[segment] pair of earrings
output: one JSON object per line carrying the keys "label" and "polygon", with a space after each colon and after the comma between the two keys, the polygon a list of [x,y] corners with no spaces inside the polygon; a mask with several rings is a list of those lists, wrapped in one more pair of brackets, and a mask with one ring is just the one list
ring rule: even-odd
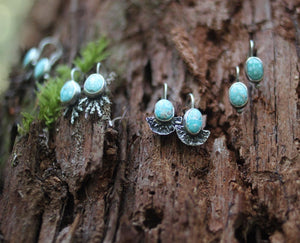
{"label": "pair of earrings", "polygon": [[[23,61],[23,67],[27,69],[33,68],[33,75],[36,80],[47,79],[52,66],[56,63],[55,62],[59,60],[63,53],[61,44],[55,39],[52,37],[47,37],[42,40],[37,48],[35,47],[31,48],[25,55]],[[49,58],[45,57],[40,58],[42,55],[44,48],[49,45],[54,45],[56,49],[56,51],[55,52],[51,54]],[[32,71],[31,71],[28,78],[32,75]]]}
{"label": "pair of earrings", "polygon": [[60,99],[62,103],[66,108],[64,114],[65,117],[71,111],[71,124],[74,124],[75,119],[79,116],[79,113],[85,109],[85,117],[87,120],[88,115],[92,115],[96,113],[99,118],[109,119],[110,110],[105,109],[110,102],[108,95],[108,90],[107,86],[115,79],[115,74],[111,73],[106,79],[100,74],[100,68],[101,64],[97,63],[96,73],[89,75],[87,79],[85,80],[83,88],[83,92],[86,97],[80,99],[81,93],[81,88],[79,84],[75,81],[74,74],[77,71],[82,72],[77,68],[73,68],[71,72],[71,80],[67,81],[63,86],[60,92]]}
{"label": "pair of earrings", "polygon": [[165,82],[164,87],[164,91],[162,99],[158,101],[155,105],[154,112],[154,117],[147,117],[146,120],[149,125],[151,130],[155,133],[161,135],[166,135],[170,134],[176,130],[177,136],[183,143],[187,145],[194,146],[201,145],[206,142],[211,132],[207,130],[203,130],[202,125],[203,125],[202,116],[200,111],[194,107],[194,98],[193,94],[189,94],[191,101],[191,108],[185,113],[184,117],[175,117],[175,110],[173,105],[167,98],[167,85]]}
{"label": "pair of earrings", "polygon": [[[253,56],[254,45],[254,41],[250,39],[250,43],[249,56],[245,64],[245,72],[247,77],[249,81],[255,84],[255,87],[259,87],[260,80],[261,81],[262,81],[264,73],[263,63],[260,58]],[[237,112],[242,112],[248,101],[248,90],[247,86],[243,83],[239,81],[239,68],[240,67],[236,66],[236,83],[232,84],[229,90],[229,99],[232,106],[237,109]]]}

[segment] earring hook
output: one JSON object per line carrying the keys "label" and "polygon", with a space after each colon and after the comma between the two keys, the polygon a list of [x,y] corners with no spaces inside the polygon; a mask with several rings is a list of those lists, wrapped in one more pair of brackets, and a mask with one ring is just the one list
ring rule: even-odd
{"label": "earring hook", "polygon": [[191,108],[194,108],[194,103],[195,103],[193,94],[191,93],[189,93],[189,94],[191,101]]}
{"label": "earring hook", "polygon": [[253,56],[255,43],[254,42],[253,40],[250,40],[250,44],[249,48],[250,46],[249,51],[249,57]]}
{"label": "earring hook", "polygon": [[163,95],[163,99],[167,99],[167,87],[168,89],[167,83],[164,83],[164,90]]}
{"label": "earring hook", "polygon": [[99,75],[100,71],[101,63],[99,62],[97,64],[96,71]]}
{"label": "earring hook", "polygon": [[76,67],[72,69],[71,72],[71,79],[74,80],[75,80],[74,77],[74,73],[77,71],[81,73],[82,74],[81,70],[77,67]]}
{"label": "earring hook", "polygon": [[42,39],[40,43],[38,48],[40,51],[41,53],[46,46],[51,44],[55,46],[56,48],[57,46],[57,40],[52,37],[47,37],[43,39]]}
{"label": "earring hook", "polygon": [[239,73],[240,71],[239,66],[236,66],[236,80],[238,83],[239,79]]}
{"label": "earring hook", "polygon": [[48,45],[54,45],[56,47],[56,51],[51,55],[49,59],[52,66],[62,55],[63,53],[62,47],[58,40],[56,38],[50,37],[45,37],[40,43],[38,48],[40,52],[40,55],[43,52],[44,48]]}
{"label": "earring hook", "polygon": [[56,44],[57,51],[52,54],[49,59],[51,66],[58,60],[59,60],[63,53],[63,49],[60,43],[58,41]]}

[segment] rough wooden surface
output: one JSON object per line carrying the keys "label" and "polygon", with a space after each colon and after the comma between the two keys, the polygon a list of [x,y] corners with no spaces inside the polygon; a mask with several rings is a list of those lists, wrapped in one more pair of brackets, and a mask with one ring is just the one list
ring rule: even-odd
{"label": "rough wooden surface", "polygon": [[[113,103],[112,116],[120,115],[124,106],[127,110],[126,118],[115,129],[108,129],[104,123],[85,120],[83,115],[73,127],[63,118],[58,121],[52,134],[46,134],[39,123],[34,123],[28,136],[18,140],[6,165],[4,186],[0,200],[0,232],[5,240],[12,242],[216,242],[297,242],[300,237],[300,165],[299,154],[300,144],[299,114],[300,6],[299,1],[263,0],[225,1],[210,0],[198,1],[189,0],[183,1],[67,1],[61,4],[56,1],[51,3],[39,0],[32,12],[22,43],[28,48],[42,36],[50,31],[61,39],[65,52],[63,62],[71,62],[81,45],[101,34],[105,34],[112,40],[111,55],[105,64],[120,76],[112,88]],[[152,114],[155,102],[161,97],[163,82],[169,85],[169,98],[175,106],[177,115],[183,115],[188,106],[188,93],[193,91],[197,107],[207,116],[206,129],[211,130],[211,138],[201,147],[188,147],[181,143],[174,133],[164,138],[153,134],[144,119]],[[264,62],[265,74],[260,88],[256,89],[247,81],[243,72],[250,37],[256,42],[257,54]],[[243,113],[239,115],[230,105],[228,98],[228,89],[234,78],[236,65],[241,67],[241,80],[248,86],[250,99]],[[37,25],[35,20],[40,18],[40,9],[50,8],[43,24]]]}

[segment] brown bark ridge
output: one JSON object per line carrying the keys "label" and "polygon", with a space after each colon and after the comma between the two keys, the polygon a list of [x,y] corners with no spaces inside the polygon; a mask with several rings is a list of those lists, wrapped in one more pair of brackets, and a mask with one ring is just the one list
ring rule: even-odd
{"label": "brown bark ridge", "polygon": [[[64,46],[65,54],[62,62],[70,63],[81,45],[101,34],[105,34],[112,40],[111,57],[103,64],[120,75],[112,88],[112,117],[120,115],[123,108],[127,109],[127,116],[115,129],[107,128],[105,121],[85,120],[82,114],[73,127],[62,117],[49,135],[39,123],[34,123],[28,136],[16,141],[4,173],[5,180],[0,201],[0,233],[3,241],[12,242],[300,242],[300,176],[299,145],[300,141],[299,118],[300,1],[266,0],[223,1],[214,0],[150,1],[97,0],[59,2],[39,0],[32,11],[23,40],[24,46],[28,47],[42,36],[51,32],[60,38]],[[207,116],[206,129],[211,130],[211,136],[204,145],[197,147],[184,146],[175,135],[159,136],[152,133],[144,119],[153,113],[154,104],[162,95],[162,85],[166,82],[169,87],[169,98],[175,106],[176,114],[181,116],[188,107],[188,93],[193,91],[197,107]],[[242,73],[248,50],[249,38],[256,42],[256,53],[264,62],[265,74],[260,89],[253,88]],[[228,89],[234,79],[236,65],[241,67],[241,80],[248,86],[250,99],[243,113],[238,115],[228,102]],[[41,15],[41,8],[45,14],[45,20]]]}

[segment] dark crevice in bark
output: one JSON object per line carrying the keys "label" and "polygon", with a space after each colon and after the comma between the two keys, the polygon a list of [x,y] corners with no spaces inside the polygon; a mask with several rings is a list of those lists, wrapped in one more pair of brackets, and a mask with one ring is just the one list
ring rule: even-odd
{"label": "dark crevice in bark", "polygon": [[11,153],[12,152],[16,137],[17,137],[18,133],[18,128],[16,122],[14,122],[11,129],[10,134],[10,140],[9,153]]}
{"label": "dark crevice in bark", "polygon": [[36,216],[37,220],[36,233],[35,239],[34,242],[38,242],[39,237],[43,221],[43,215],[44,211],[42,209],[41,212],[37,215]]}
{"label": "dark crevice in bark", "polygon": [[[296,90],[296,91],[298,98],[298,104],[299,106],[300,104],[300,63],[298,66],[297,64],[298,79],[298,84]],[[297,110],[300,110],[299,107],[300,106],[296,107],[299,109]]]}
{"label": "dark crevice in bark", "polygon": [[148,106],[149,103],[151,99],[152,91],[153,93],[152,84],[152,69],[151,62],[149,59],[145,67],[144,68],[144,82],[145,80],[144,87],[144,92],[142,100],[142,110],[145,110]]}
{"label": "dark crevice in bark", "polygon": [[[125,124],[126,124],[126,121],[121,121],[118,127],[119,133],[114,129],[114,136],[109,136],[106,141],[105,148],[109,147],[108,145],[112,146],[116,146],[116,155],[115,153],[112,159],[110,155],[104,154],[104,161],[110,158],[109,160],[113,159],[115,163],[114,169],[109,185],[108,193],[105,197],[105,210],[104,219],[105,225],[103,234],[102,241],[107,242],[115,242],[117,233],[119,228],[120,220],[125,202],[125,191],[126,185],[125,172],[126,166],[127,146],[127,132]],[[107,149],[104,150],[107,151]]]}
{"label": "dark crevice in bark", "polygon": [[[278,144],[278,122],[277,105],[277,85],[277,81],[276,77],[277,71],[275,67],[273,68],[273,73],[272,73],[274,80],[274,95],[275,99],[274,104],[274,108],[275,126],[275,140],[276,144]],[[275,36],[276,35],[272,34],[273,47],[274,65],[275,66],[276,66],[277,62],[276,43],[275,40]],[[276,146],[277,155],[279,154],[279,150],[278,146]]]}
{"label": "dark crevice in bark", "polygon": [[[114,203],[120,203],[121,205],[121,202],[114,202],[113,204],[113,201],[116,201],[115,196],[116,190],[118,190],[121,188],[116,188],[116,181],[118,180],[117,176],[119,172],[120,168],[119,169],[120,165],[119,163],[115,168],[113,173],[110,187],[108,195],[106,195],[105,200],[105,209],[104,220],[105,226],[103,234],[103,237],[102,242],[107,236],[108,230],[111,217],[110,212],[111,214],[112,207]],[[113,238],[115,238],[116,231],[112,233],[114,234]],[[119,212],[114,212],[115,214],[119,214]]]}
{"label": "dark crevice in bark", "polygon": [[[86,192],[87,188],[90,183],[91,179],[92,180],[90,175],[87,175],[84,179],[84,180],[80,182],[80,187],[76,192],[75,198],[80,201],[85,201],[88,197],[87,193]],[[97,174],[96,172],[95,174]]]}
{"label": "dark crevice in bark", "polygon": [[158,208],[152,207],[154,208],[149,208],[145,209],[144,214],[144,219],[143,223],[145,227],[150,229],[155,228],[162,222],[163,218],[163,210],[162,210]]}
{"label": "dark crevice in bark", "polygon": [[1,231],[0,232],[0,243],[5,243],[4,238],[4,237]]}
{"label": "dark crevice in bark", "polygon": [[255,215],[246,215],[242,213],[238,216],[235,222],[235,238],[241,243],[253,242],[254,243],[266,242],[270,242],[270,236],[276,231],[282,232],[282,224],[284,223],[268,213],[267,206],[260,205]]}
{"label": "dark crevice in bark", "polygon": [[74,220],[74,198],[72,194],[68,192],[67,195],[66,201],[61,213],[62,213],[62,215],[59,229],[57,233],[59,232],[66,227],[71,224]]}

